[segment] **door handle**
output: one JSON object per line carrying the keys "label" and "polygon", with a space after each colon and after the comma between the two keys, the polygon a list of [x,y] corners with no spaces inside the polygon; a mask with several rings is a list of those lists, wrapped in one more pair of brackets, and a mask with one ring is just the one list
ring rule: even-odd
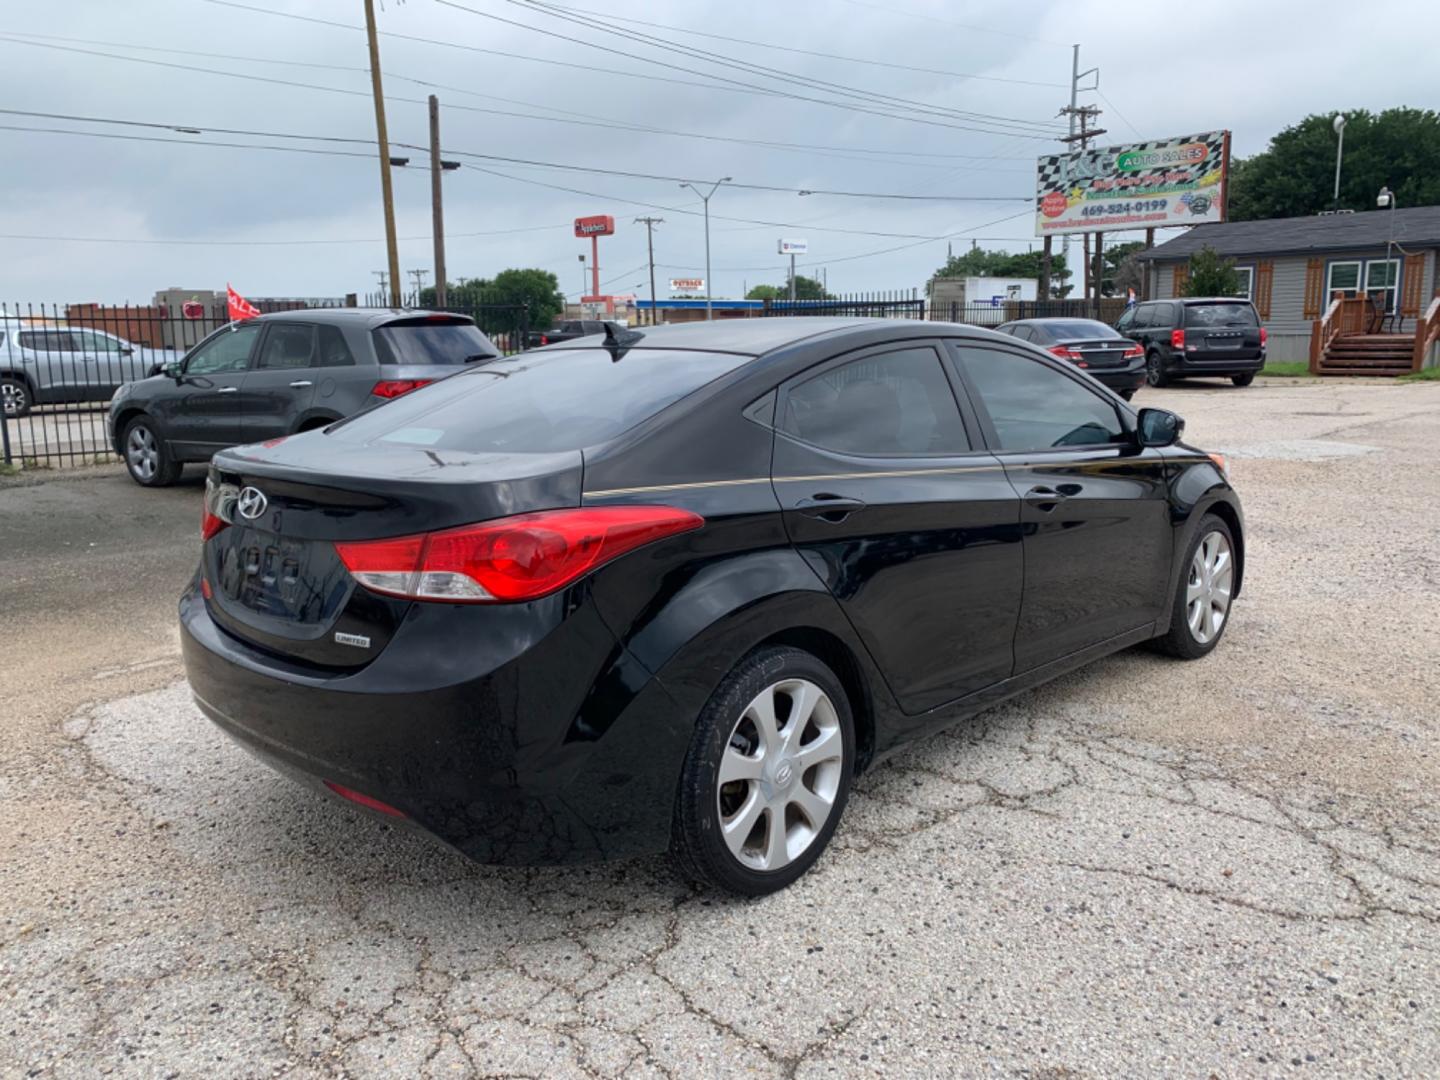
{"label": "door handle", "polygon": [[309,380],[298,380],[289,383],[289,386],[293,388],[304,388],[313,386],[313,382]]}
{"label": "door handle", "polygon": [[823,492],[797,501],[795,508],[801,513],[834,524],[842,523],[851,513],[865,508],[865,503],[860,499]]}
{"label": "door handle", "polygon": [[219,394],[229,394],[238,392],[238,387],[231,386],[218,388],[216,392]]}
{"label": "door handle", "polygon": [[1028,490],[1024,496],[1025,501],[1040,511],[1046,513],[1050,513],[1069,496],[1048,486],[1036,486]]}

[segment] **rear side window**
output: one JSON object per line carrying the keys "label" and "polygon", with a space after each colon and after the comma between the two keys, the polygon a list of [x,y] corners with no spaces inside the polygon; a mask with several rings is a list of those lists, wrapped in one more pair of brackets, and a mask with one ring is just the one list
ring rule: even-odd
{"label": "rear side window", "polygon": [[337,326],[321,324],[318,328],[318,339],[316,367],[355,366],[355,358],[341,330]]}
{"label": "rear side window", "polygon": [[817,447],[846,454],[868,456],[902,456],[964,452],[969,448],[958,408],[937,354],[931,348],[910,348],[861,358],[828,370],[791,388],[787,393],[781,430]]}
{"label": "rear side window", "polygon": [[358,415],[332,429],[332,436],[345,442],[394,444],[475,452],[539,453],[582,449],[615,437],[746,361],[746,357],[733,354],[630,349],[617,360],[604,348],[550,352],[534,351],[469,369]]}
{"label": "rear side window", "polygon": [[1256,313],[1249,303],[1215,303],[1205,304],[1185,305],[1185,326],[1194,328],[1215,327],[1258,327],[1259,323]]}
{"label": "rear side window", "polygon": [[265,369],[300,369],[310,367],[314,348],[314,326],[306,324],[273,323],[270,327],[261,349],[258,367]]}
{"label": "rear side window", "polygon": [[387,324],[373,331],[375,347],[380,364],[457,366],[479,359],[489,359],[499,355],[499,351],[473,323],[417,319]]}
{"label": "rear side window", "polygon": [[22,331],[17,335],[19,343],[23,347],[42,352],[66,352],[79,351],[69,331]]}

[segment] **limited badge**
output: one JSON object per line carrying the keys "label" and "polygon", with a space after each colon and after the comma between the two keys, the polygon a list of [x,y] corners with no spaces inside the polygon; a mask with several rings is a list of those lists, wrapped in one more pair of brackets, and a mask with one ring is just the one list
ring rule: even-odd
{"label": "limited badge", "polygon": [[334,633],[334,640],[340,644],[364,648],[369,648],[371,644],[371,640],[368,636],[339,632]]}

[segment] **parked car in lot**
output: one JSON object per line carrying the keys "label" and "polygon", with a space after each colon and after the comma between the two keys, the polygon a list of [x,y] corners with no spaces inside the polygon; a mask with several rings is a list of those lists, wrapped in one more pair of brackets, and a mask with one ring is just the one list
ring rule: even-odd
{"label": "parked car in lot", "polygon": [[1002,324],[998,331],[1037,345],[1053,355],[1071,363],[1129,401],[1146,380],[1145,358],[1143,349],[1107,324],[1091,319],[1054,317],[1018,320]]}
{"label": "parked car in lot", "polygon": [[469,364],[493,360],[500,352],[467,316],[420,311],[336,308],[285,311],[225,325],[156,375],[123,386],[111,401],[107,422],[111,442],[138,484],[154,487],[174,483],[184,463],[205,461],[223,447],[268,440],[323,426],[375,404],[400,396]]}
{"label": "parked car in lot", "polygon": [[1265,363],[1267,332],[1250,300],[1220,297],[1216,298],[1191,298],[1144,302],[1127,309],[1116,324],[1116,330],[1138,343],[1144,351],[1148,384],[1161,388],[1174,379],[1199,376],[1229,377],[1236,387],[1249,386]]}
{"label": "parked car in lot", "polygon": [[144,377],[155,364],[173,362],[180,355],[172,350],[136,345],[116,335],[96,328],[10,319],[0,320],[0,405],[8,418],[25,417],[35,405],[107,401],[121,385]]}
{"label": "parked car in lot", "polygon": [[719,888],[755,895],[786,886],[817,860],[840,821],[854,776],[906,743],[1106,654],[1149,640],[1183,659],[1214,650],[1242,584],[1245,544],[1240,504],[1219,458],[1180,442],[1184,421],[1164,409],[1133,410],[1069,364],[985,329],[914,321],[795,318],[660,327],[548,347],[474,368],[317,432],[217,453],[207,480],[199,567],[179,606],[186,671],[200,708],[233,738],[315,789],[431,832],[475,859],[501,863],[562,862],[670,850],[686,873]]}
{"label": "parked car in lot", "polygon": [[582,337],[604,333],[605,323],[600,320],[562,320],[550,329],[541,331],[530,331],[527,336],[527,348],[536,348],[572,340]]}

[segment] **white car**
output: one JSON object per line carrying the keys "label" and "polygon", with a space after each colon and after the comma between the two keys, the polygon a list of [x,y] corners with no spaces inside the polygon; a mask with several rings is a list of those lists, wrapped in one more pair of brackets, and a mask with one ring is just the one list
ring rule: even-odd
{"label": "white car", "polygon": [[0,403],[7,417],[23,417],[37,404],[109,401],[119,385],[146,378],[155,367],[180,360],[181,354],[171,349],[137,345],[103,330],[87,327],[29,322],[17,319],[0,319]]}

